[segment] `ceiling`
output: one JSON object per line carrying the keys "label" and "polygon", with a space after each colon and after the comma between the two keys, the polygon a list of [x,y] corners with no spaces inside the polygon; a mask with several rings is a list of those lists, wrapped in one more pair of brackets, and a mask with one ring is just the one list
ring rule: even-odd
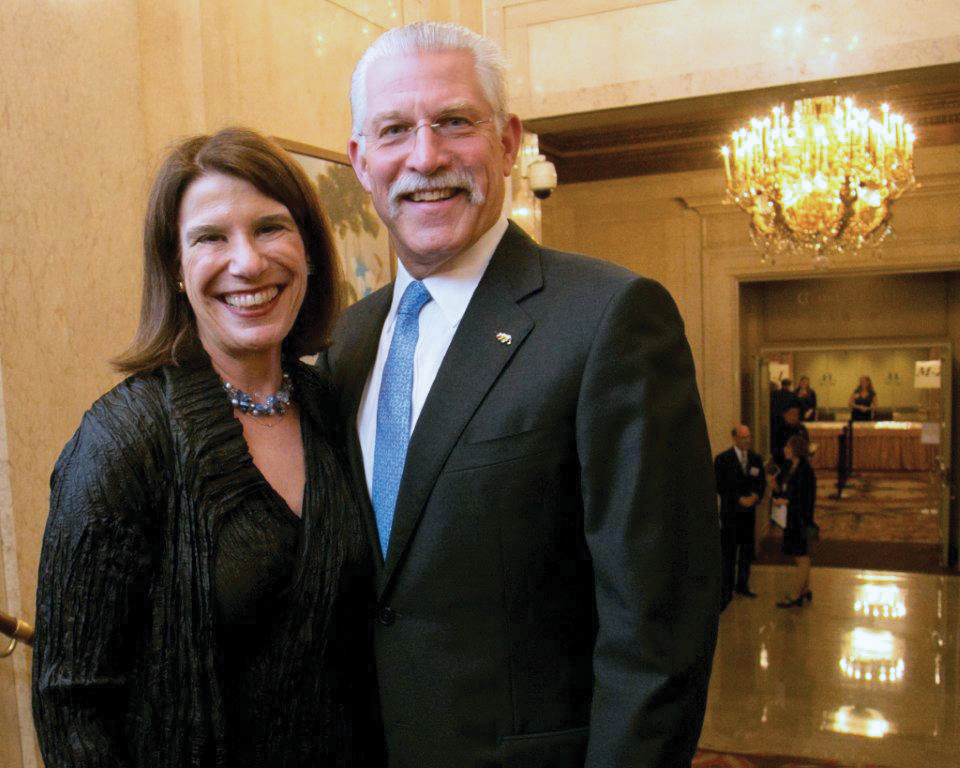
{"label": "ceiling", "polygon": [[750,117],[766,115],[773,105],[807,97],[838,94],[854,96],[857,106],[876,109],[885,101],[912,123],[918,135],[917,146],[937,146],[960,143],[960,62],[951,64],[782,86],[537,119],[525,121],[525,127],[539,135],[540,150],[556,164],[561,184],[670,172],[723,168],[719,148],[728,141],[731,132],[745,124]]}

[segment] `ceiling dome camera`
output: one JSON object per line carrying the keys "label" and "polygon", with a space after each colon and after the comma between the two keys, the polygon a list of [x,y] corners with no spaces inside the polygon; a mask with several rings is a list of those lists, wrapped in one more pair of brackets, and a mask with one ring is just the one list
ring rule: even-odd
{"label": "ceiling dome camera", "polygon": [[536,197],[542,200],[548,198],[557,185],[557,174],[555,165],[540,154],[528,167],[527,174],[531,190]]}

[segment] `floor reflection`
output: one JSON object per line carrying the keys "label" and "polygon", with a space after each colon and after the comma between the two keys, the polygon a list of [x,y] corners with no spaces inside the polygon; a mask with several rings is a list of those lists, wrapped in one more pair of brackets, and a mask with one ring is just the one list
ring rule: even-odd
{"label": "floor reflection", "polygon": [[750,585],[761,596],[755,600],[736,598],[723,615],[701,746],[734,752],[787,754],[891,766],[945,768],[960,765],[960,677],[957,672],[960,655],[957,632],[960,615],[960,577],[842,569],[815,568],[812,576],[813,602],[802,608],[778,609],[773,605],[778,596],[789,589],[793,569],[780,566],[756,566]]}
{"label": "floor reflection", "polygon": [[896,733],[896,726],[885,719],[880,712],[872,708],[864,708],[851,705],[845,705],[832,712],[826,714],[820,730],[824,730],[876,739]]}

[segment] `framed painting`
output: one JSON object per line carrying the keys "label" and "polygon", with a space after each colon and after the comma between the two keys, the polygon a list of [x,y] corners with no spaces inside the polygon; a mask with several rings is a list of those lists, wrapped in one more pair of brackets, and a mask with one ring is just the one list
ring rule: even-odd
{"label": "framed painting", "polygon": [[278,138],[277,140],[304,169],[316,188],[331,225],[345,280],[344,292],[346,303],[351,304],[390,282],[395,277],[395,264],[391,251],[387,229],[380,220],[366,192],[358,181],[346,155],[322,150],[306,144]]}

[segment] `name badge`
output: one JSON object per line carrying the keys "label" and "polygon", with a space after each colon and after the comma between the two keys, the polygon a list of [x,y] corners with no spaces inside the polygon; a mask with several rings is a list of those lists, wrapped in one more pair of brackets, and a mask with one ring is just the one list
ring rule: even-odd
{"label": "name badge", "polygon": [[754,466],[749,469],[749,474],[754,477],[759,476],[760,472],[759,468]]}

